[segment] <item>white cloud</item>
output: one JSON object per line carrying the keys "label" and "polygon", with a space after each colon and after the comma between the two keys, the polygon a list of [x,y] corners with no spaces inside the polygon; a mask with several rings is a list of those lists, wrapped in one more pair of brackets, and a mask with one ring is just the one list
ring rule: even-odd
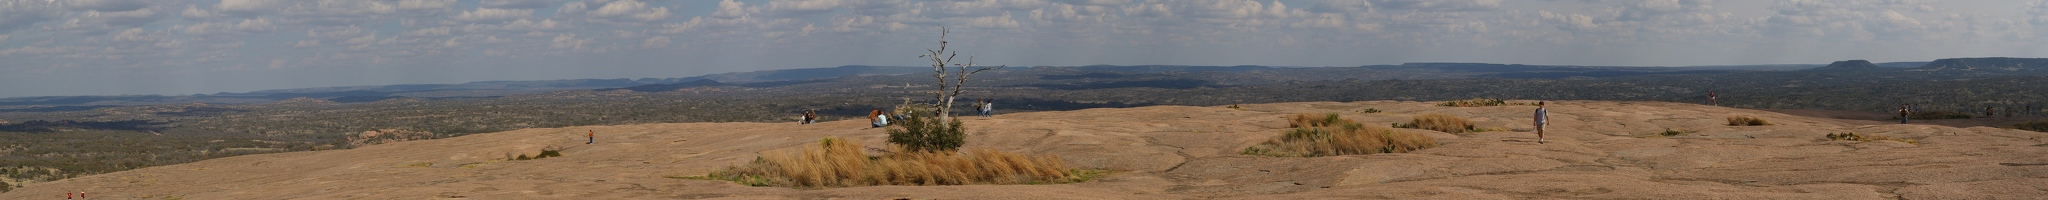
{"label": "white cloud", "polygon": [[842,5],[841,0],[789,0],[787,1],[772,1],[768,3],[768,10],[784,16],[805,16],[829,12]]}
{"label": "white cloud", "polygon": [[0,33],[7,33],[58,17],[60,9],[53,4],[49,4],[50,1],[24,0],[10,1],[0,2]]}
{"label": "white cloud", "polygon": [[430,14],[445,10],[452,9],[457,2],[456,0],[402,0],[397,3],[397,9],[409,12],[422,13]]}
{"label": "white cloud", "polygon": [[254,14],[260,12],[274,11],[287,5],[288,0],[222,0],[213,7],[218,11],[231,13],[250,14]]}
{"label": "white cloud", "polygon": [[67,0],[63,1],[67,7],[77,10],[117,11],[129,11],[139,9],[150,6],[149,2],[141,0]]}
{"label": "white cloud", "polygon": [[452,28],[448,27],[431,27],[429,28],[424,28],[415,30],[400,34],[400,36],[407,37],[432,37],[447,36],[452,35]]}
{"label": "white cloud", "polygon": [[521,19],[531,16],[535,11],[531,9],[505,9],[479,8],[474,11],[465,11],[451,18],[451,19],[472,22],[500,22]]}
{"label": "white cloud", "polygon": [[1418,11],[1427,12],[1448,12],[1471,11],[1487,11],[1499,9],[1501,5],[1501,1],[1497,0],[1369,0],[1373,6],[1390,10]]}
{"label": "white cloud", "polygon": [[184,32],[188,34],[204,35],[221,34],[245,34],[270,31],[276,29],[276,25],[266,18],[255,18],[251,19],[244,19],[238,22],[206,22],[182,27]]}
{"label": "white cloud", "polygon": [[493,8],[502,8],[525,9],[536,9],[549,7],[560,3],[562,1],[556,0],[484,0],[479,3],[480,7]]}
{"label": "white cloud", "polygon": [[591,16],[595,18],[604,19],[612,19],[635,20],[642,22],[653,21],[665,19],[670,15],[668,8],[662,7],[651,7],[645,3],[633,0],[624,0],[611,2],[604,5],[591,11]]}
{"label": "white cloud", "polygon": [[[642,44],[642,48],[664,48],[669,46],[672,42],[670,38],[665,36],[658,36],[654,37],[651,37],[645,40]],[[0,39],[4,39],[4,37],[0,37]],[[5,40],[0,40],[1,41]]]}
{"label": "white cloud", "polygon": [[134,10],[110,12],[103,12],[95,10],[90,10],[60,26],[59,29],[77,33],[96,33],[140,26],[157,21],[159,18],[156,12],[148,8]]}

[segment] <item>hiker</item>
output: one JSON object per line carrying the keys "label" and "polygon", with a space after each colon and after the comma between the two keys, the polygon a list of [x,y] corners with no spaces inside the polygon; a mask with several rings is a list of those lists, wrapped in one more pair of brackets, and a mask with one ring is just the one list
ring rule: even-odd
{"label": "hiker", "polygon": [[887,126],[889,118],[888,120],[889,115],[886,114],[879,110],[872,110],[869,116],[870,121],[871,120],[872,128],[877,128]]}
{"label": "hiker", "polygon": [[1538,143],[1540,144],[1545,143],[1544,138],[1543,139],[1545,125],[1547,125],[1547,110],[1545,107],[1545,102],[1539,101],[1538,106],[1534,114],[1534,123],[1536,132],[1538,136]]}
{"label": "hiker", "polygon": [[1710,90],[1709,94],[1710,104],[1716,106],[1718,106],[1717,100],[1717,96],[1715,92],[1711,90]]}
{"label": "hiker", "polygon": [[594,144],[594,130],[590,130],[590,131],[587,136],[588,136],[589,141],[585,144]]}
{"label": "hiker", "polygon": [[1987,106],[1985,110],[1985,117],[1989,118],[1990,117],[1994,117],[1995,115],[1995,113],[1993,107],[1989,106]]}
{"label": "hiker", "polygon": [[800,124],[813,124],[817,118],[815,110],[810,109],[806,109],[802,114],[802,118]]}
{"label": "hiker", "polygon": [[1899,115],[1899,119],[1901,120],[1901,124],[1907,124],[1912,108],[1909,104],[1901,104],[1900,108],[1897,112]]}
{"label": "hiker", "polygon": [[984,99],[976,99],[972,105],[974,109],[973,110],[980,116],[979,111],[983,109],[983,105]]}
{"label": "hiker", "polygon": [[984,117],[992,117],[992,100],[984,100],[979,107],[980,107],[980,115]]}

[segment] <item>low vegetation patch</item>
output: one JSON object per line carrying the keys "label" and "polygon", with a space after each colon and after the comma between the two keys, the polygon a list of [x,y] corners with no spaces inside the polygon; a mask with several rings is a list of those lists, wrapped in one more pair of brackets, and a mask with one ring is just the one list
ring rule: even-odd
{"label": "low vegetation patch", "polygon": [[1662,132],[1657,133],[1658,136],[1662,136],[1667,137],[1680,135],[1688,133],[1693,133],[1697,131],[1686,130],[1682,128],[1667,128]]}
{"label": "low vegetation patch", "polygon": [[[1914,120],[1931,119],[1969,119],[1973,118],[1973,115],[1965,113],[1952,111],[1917,111],[1909,114],[1910,119]],[[1890,118],[1893,119],[1898,119],[1897,115]]]}
{"label": "low vegetation patch", "polygon": [[543,148],[540,153],[533,156],[529,156],[524,154],[521,154],[515,157],[508,155],[507,156],[506,160],[530,160],[546,158],[553,157],[559,157],[563,155],[560,154],[561,148],[556,146],[551,146]]}
{"label": "low vegetation patch", "polygon": [[2016,124],[2012,125],[2011,128],[2041,132],[2048,132],[2048,120],[2042,120],[2040,121],[2028,122]]}
{"label": "low vegetation patch", "polygon": [[1482,132],[1486,130],[1482,129],[1476,129],[1470,121],[1461,117],[1441,114],[1426,114],[1413,117],[1410,123],[1396,123],[1391,126],[1398,128],[1404,128],[1434,130],[1449,133]]}
{"label": "low vegetation patch", "polygon": [[920,106],[900,106],[898,114],[909,114],[899,122],[893,122],[886,131],[888,135],[888,142],[913,151],[935,152],[940,151],[954,151],[964,144],[965,130],[962,126],[962,120],[953,120],[949,123],[939,121],[936,116],[932,116],[931,111]]}
{"label": "low vegetation patch", "polygon": [[1746,116],[1735,116],[1733,117],[1728,117],[1727,120],[1729,126],[1755,126],[1774,125],[1761,118]]}
{"label": "low vegetation patch", "polygon": [[1476,99],[1447,101],[1439,104],[1439,106],[1454,107],[1474,107],[1497,106],[1508,105],[1504,100],[1488,98],[1474,98]]}
{"label": "low vegetation patch", "polygon": [[976,184],[1033,184],[1081,182],[1105,175],[1105,171],[1069,169],[1057,156],[1031,156],[988,149],[978,149],[963,153],[951,151],[909,151],[901,149],[881,156],[869,156],[864,153],[866,149],[861,144],[827,137],[815,145],[809,145],[802,149],[765,152],[753,162],[716,171],[704,176],[683,178],[731,181],[752,186],[777,186],[805,188],[886,185],[953,185]]}
{"label": "low vegetation patch", "polygon": [[1358,112],[1365,113],[1380,113],[1384,111],[1374,108],[1367,108],[1362,110],[1361,110]]}
{"label": "low vegetation patch", "polygon": [[1918,144],[1916,140],[1911,139],[1895,138],[1883,136],[1869,136],[1861,135],[1851,132],[1846,132],[1844,133],[1830,133],[1825,136],[1829,139],[1834,140],[1861,141],[1862,142],[1888,140],[1911,144]]}
{"label": "low vegetation patch", "polygon": [[1299,114],[1289,117],[1292,129],[1271,140],[1245,149],[1241,154],[1292,157],[1308,157],[1342,155],[1384,153],[1401,153],[1438,146],[1434,139],[1418,134],[1397,132],[1387,128],[1369,127],[1351,120],[1343,119],[1338,115],[1333,113],[1317,117],[1306,114]]}

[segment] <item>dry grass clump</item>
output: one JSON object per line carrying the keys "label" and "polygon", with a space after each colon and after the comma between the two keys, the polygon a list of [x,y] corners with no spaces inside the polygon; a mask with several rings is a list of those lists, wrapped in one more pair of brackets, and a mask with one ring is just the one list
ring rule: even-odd
{"label": "dry grass clump", "polygon": [[817,145],[806,147],[800,150],[769,151],[751,163],[716,171],[702,177],[691,178],[725,180],[753,186],[836,187],[882,185],[931,185],[1064,183],[1084,181],[1102,175],[1099,171],[1071,170],[1056,156],[1032,156],[987,149],[976,149],[964,154],[951,151],[904,151],[900,149],[882,156],[866,156],[863,145],[827,137]]}
{"label": "dry grass clump", "polygon": [[1657,133],[1658,136],[1662,136],[1666,137],[1675,136],[1688,133],[1693,133],[1697,131],[1686,130],[1682,128],[1667,128],[1662,132]]}
{"label": "dry grass clump", "polygon": [[1918,144],[1917,140],[1898,138],[1894,138],[1883,136],[1867,136],[1861,135],[1851,132],[1847,132],[1843,133],[1830,133],[1825,136],[1831,140],[1838,140],[1859,141],[1864,142],[1885,140],[1896,141],[1911,144]]}
{"label": "dry grass clump", "polygon": [[1729,126],[1753,126],[1774,125],[1761,118],[1746,116],[1735,116],[1733,117],[1728,117],[1727,120]]}
{"label": "dry grass clump", "polygon": [[551,145],[543,148],[540,153],[534,156],[528,156],[524,154],[519,155],[516,157],[510,156],[508,152],[506,160],[529,160],[546,158],[551,157],[558,157],[562,156],[559,152],[564,149],[561,147]]}
{"label": "dry grass clump", "polygon": [[1496,106],[1508,105],[1504,100],[1488,98],[1474,98],[1476,99],[1464,100],[1459,100],[1449,101],[1438,104],[1439,106],[1454,107],[1473,107]]}
{"label": "dry grass clump", "polygon": [[1433,130],[1449,133],[1480,132],[1484,130],[1479,129],[1475,129],[1473,124],[1468,120],[1461,117],[1441,114],[1426,114],[1413,117],[1410,123],[1395,123],[1392,127],[1401,128],[1407,128]]}
{"label": "dry grass clump", "polygon": [[1384,153],[1401,153],[1438,146],[1434,139],[1419,134],[1396,132],[1390,129],[1377,127],[1368,127],[1351,120],[1345,119],[1333,113],[1317,117],[1306,114],[1299,114],[1289,117],[1292,129],[1280,136],[1260,144],[1245,149],[1241,154],[1292,157],[1308,157],[1342,155]]}

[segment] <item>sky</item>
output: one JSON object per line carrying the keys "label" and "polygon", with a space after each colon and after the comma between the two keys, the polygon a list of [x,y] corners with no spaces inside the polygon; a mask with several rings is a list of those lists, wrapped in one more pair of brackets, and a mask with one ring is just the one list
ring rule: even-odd
{"label": "sky", "polygon": [[680,0],[0,0],[0,97],[79,95],[174,95],[312,87],[403,84],[445,84],[493,80],[542,80],[596,78],[672,78],[718,73],[850,65],[929,66],[919,55],[937,46],[942,26],[951,49],[983,66],[1172,65],[1362,66],[1411,62],[1476,62],[1557,65],[1666,66],[1769,64],[1822,64],[1838,60],[1917,61],[1959,57],[2048,57],[2048,0],[1871,0],[1849,1],[1781,0],[1201,0],[790,0],[786,1]]}

